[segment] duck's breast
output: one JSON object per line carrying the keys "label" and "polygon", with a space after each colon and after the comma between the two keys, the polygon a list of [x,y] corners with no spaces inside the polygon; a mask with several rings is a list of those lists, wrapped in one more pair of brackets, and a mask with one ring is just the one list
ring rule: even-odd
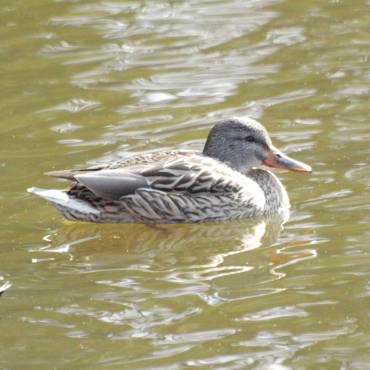
{"label": "duck's breast", "polygon": [[278,178],[274,174],[267,170],[259,169],[254,169],[249,171],[247,176],[254,180],[258,185],[264,194],[265,200],[265,205],[264,214],[275,214],[283,212],[289,210],[290,206],[289,198],[285,188]]}

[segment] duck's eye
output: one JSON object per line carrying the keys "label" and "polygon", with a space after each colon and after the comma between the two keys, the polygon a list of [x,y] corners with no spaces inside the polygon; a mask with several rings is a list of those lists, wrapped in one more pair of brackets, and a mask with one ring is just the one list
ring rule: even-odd
{"label": "duck's eye", "polygon": [[250,142],[255,142],[255,138],[254,137],[250,135],[251,136],[247,136],[245,139],[245,141]]}

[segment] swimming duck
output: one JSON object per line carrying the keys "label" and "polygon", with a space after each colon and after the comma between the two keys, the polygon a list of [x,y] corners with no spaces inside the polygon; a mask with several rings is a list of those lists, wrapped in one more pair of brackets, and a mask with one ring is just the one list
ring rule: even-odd
{"label": "swimming duck", "polygon": [[80,169],[49,172],[45,174],[73,181],[71,187],[65,191],[49,189],[29,188],[29,192],[34,193],[46,199],[52,204],[69,220],[80,220],[94,222],[105,222],[178,223],[186,223],[257,217],[284,213],[290,208],[289,199],[285,189],[277,177],[266,169],[260,168],[262,165],[299,172],[311,172],[311,167],[287,156],[273,146],[266,129],[258,122],[249,118],[234,118],[220,121],[211,129],[202,152],[186,151],[163,151],[135,156],[112,163]]}

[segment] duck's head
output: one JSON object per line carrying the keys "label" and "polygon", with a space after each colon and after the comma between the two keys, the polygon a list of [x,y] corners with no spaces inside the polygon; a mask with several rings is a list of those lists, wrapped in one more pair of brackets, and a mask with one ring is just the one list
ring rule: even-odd
{"label": "duck's head", "polygon": [[227,164],[235,170],[245,173],[251,169],[264,165],[277,168],[300,172],[311,172],[311,167],[299,161],[292,159],[273,146],[267,131],[261,124],[254,120],[249,118],[246,119],[234,118],[219,122],[213,127],[208,136],[203,152],[203,154],[221,161]]}

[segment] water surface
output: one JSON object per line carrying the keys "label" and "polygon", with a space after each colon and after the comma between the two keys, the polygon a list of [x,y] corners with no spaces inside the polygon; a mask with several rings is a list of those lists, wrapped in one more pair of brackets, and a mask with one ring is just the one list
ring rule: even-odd
{"label": "water surface", "polygon": [[[369,302],[369,125],[368,121],[370,16],[369,1],[268,1],[193,1],[3,0],[0,5],[0,48],[1,88],[0,159],[1,254],[0,285],[11,286],[1,297],[0,364],[3,368],[216,369],[366,369],[370,363]],[[279,173],[291,197],[292,217],[283,227],[275,223],[249,221],[153,228],[143,225],[99,225],[67,222],[46,202],[24,192],[28,186],[63,187],[67,184],[41,175],[46,171],[99,163],[162,148],[201,149],[210,126],[218,119],[237,115],[250,116],[264,123],[278,148],[315,168],[311,175]]]}

